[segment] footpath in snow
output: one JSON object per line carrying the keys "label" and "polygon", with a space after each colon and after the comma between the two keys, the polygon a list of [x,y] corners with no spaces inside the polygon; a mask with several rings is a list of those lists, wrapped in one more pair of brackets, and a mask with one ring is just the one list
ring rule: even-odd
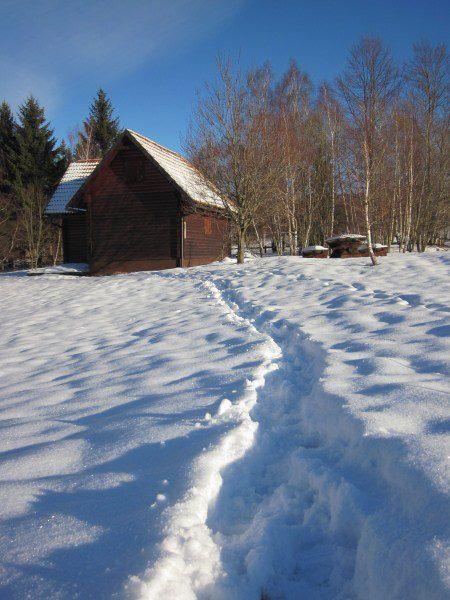
{"label": "footpath in snow", "polygon": [[447,252],[423,255],[389,256],[374,270],[365,259],[326,261],[271,257],[239,266],[227,263],[191,269],[93,279],[85,278],[0,276],[0,290],[4,320],[0,350],[0,413],[1,425],[0,502],[2,506],[0,592],[9,598],[109,598],[113,595],[135,598],[270,600],[303,598],[440,599],[449,596],[449,440],[450,260]]}
{"label": "footpath in snow", "polygon": [[246,380],[262,378],[274,351],[271,344],[217,302],[203,283],[194,278],[170,279],[161,274],[142,274],[102,278],[0,276],[2,318],[0,352],[0,507],[0,598],[109,598],[122,589],[130,574],[142,572],[155,558],[156,545],[161,538],[161,515],[165,507],[180,499],[191,484],[193,466],[209,447],[217,447],[225,437],[229,447],[217,453],[217,462],[205,475],[212,480],[199,493],[199,509],[203,511],[218,485],[218,470],[249,447],[255,425],[247,415],[256,398],[253,385]]}
{"label": "footpath in snow", "polygon": [[142,577],[139,592],[145,598],[172,597],[257,599],[264,593],[270,598],[443,598],[448,595],[449,485],[447,465],[449,449],[449,261],[446,255],[391,256],[376,270],[363,261],[302,261],[295,258],[257,260],[241,267],[205,267],[195,272],[230,309],[276,343],[280,351],[276,361],[278,368],[267,375],[250,416],[258,425],[253,445],[242,458],[223,470],[221,489],[205,520],[206,527],[197,537],[183,517],[192,512],[189,497],[168,513],[167,535],[159,562]]}

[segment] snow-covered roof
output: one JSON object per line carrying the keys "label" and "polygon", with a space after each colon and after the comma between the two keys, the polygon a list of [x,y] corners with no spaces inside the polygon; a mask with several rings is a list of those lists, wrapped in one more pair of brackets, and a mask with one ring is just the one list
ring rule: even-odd
{"label": "snow-covered roof", "polygon": [[170,150],[151,140],[131,130],[126,130],[131,136],[143,149],[165,172],[192,200],[198,203],[210,205],[221,208],[225,207],[223,201],[213,187],[192,164],[179,154]]}
{"label": "snow-covered roof", "polygon": [[302,253],[315,252],[319,252],[328,251],[328,248],[325,247],[320,245],[312,245],[314,246],[309,246],[302,249]]}
{"label": "snow-covered roof", "polygon": [[58,186],[45,210],[45,214],[63,214],[68,212],[67,205],[74,195],[93,171],[100,161],[96,158],[91,160],[75,161],[70,163]]}
{"label": "snow-covered roof", "polygon": [[[382,249],[387,248],[387,246],[379,243],[373,243],[372,246],[373,249]],[[363,252],[367,251],[368,247],[368,245],[367,244],[363,244],[358,247],[358,251]]]}
{"label": "snow-covered roof", "polygon": [[[124,131],[143,149],[144,153],[152,159],[182,191],[195,202],[224,209],[224,204],[219,194],[192,164],[179,154],[166,148],[144,136],[128,129]],[[69,202],[92,173],[101,160],[93,160],[72,162],[69,166],[48,205],[46,209],[46,214],[63,214],[71,211],[66,208]]]}
{"label": "snow-covered roof", "polygon": [[344,241],[349,240],[349,241],[353,240],[357,241],[358,240],[365,240],[367,236],[357,234],[353,234],[345,233],[347,234],[342,234],[327,238],[326,243],[330,243],[336,242],[342,240]]}

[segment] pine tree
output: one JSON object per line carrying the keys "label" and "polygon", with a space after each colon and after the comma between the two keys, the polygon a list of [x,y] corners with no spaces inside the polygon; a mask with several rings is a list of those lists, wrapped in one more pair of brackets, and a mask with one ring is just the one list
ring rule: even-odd
{"label": "pine tree", "polygon": [[45,219],[43,214],[48,198],[61,176],[65,166],[65,160],[53,136],[53,132],[45,118],[44,110],[32,95],[19,108],[17,131],[16,135],[17,143],[17,153],[13,163],[12,176],[12,188],[15,204],[17,208],[16,212],[21,234],[23,249],[30,265],[35,268],[45,258],[55,232]]}
{"label": "pine tree", "polygon": [[105,91],[100,88],[91,106],[89,118],[85,127],[85,131],[92,131],[92,139],[99,152],[100,156],[104,156],[109,151],[116,141],[120,133],[120,123],[118,118],[113,117],[114,109],[111,102],[107,96]]}
{"label": "pine tree", "polygon": [[72,151],[68,144],[63,139],[62,141],[59,150],[61,157],[62,163],[65,171],[73,159],[73,156]]}
{"label": "pine tree", "polygon": [[46,122],[44,110],[32,95],[19,108],[19,122],[17,130],[17,145],[18,151],[14,166],[14,187],[17,194],[22,190],[30,186],[34,187],[46,195],[50,193],[60,177],[64,168],[64,160],[61,156],[60,149],[56,145],[56,141],[48,123]]}
{"label": "pine tree", "polygon": [[0,193],[8,194],[10,192],[13,175],[13,165],[17,157],[17,144],[16,131],[17,127],[10,107],[5,100],[0,106]]}

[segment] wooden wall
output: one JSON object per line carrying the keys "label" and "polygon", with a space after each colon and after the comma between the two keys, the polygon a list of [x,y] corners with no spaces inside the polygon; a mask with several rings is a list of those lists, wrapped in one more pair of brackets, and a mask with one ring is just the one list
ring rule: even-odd
{"label": "wooden wall", "polygon": [[87,220],[85,212],[78,214],[64,215],[62,223],[63,229],[63,250],[64,262],[75,263],[82,263],[87,262],[88,258],[87,253]]}
{"label": "wooden wall", "polygon": [[125,139],[122,147],[110,164],[102,169],[95,181],[87,186],[85,196],[86,203],[89,207],[91,272],[104,273],[123,272],[137,270],[171,268],[180,264],[180,225],[178,196],[172,185],[132,143]]}
{"label": "wooden wall", "polygon": [[[163,269],[204,264],[220,259],[229,254],[229,248],[227,220],[215,211],[201,208],[183,217],[180,194],[177,188],[131,140],[124,138],[115,155],[105,163],[83,189],[83,202],[77,205],[87,207],[85,236],[87,253],[91,274],[106,274],[142,270]],[[186,236],[182,241],[182,218],[185,222]],[[183,246],[184,261],[180,260]]]}
{"label": "wooden wall", "polygon": [[188,215],[184,218],[186,235],[184,241],[184,255],[183,266],[192,266],[206,264],[213,261],[222,259],[230,253],[228,234],[228,224],[227,220],[207,211],[201,211]]}

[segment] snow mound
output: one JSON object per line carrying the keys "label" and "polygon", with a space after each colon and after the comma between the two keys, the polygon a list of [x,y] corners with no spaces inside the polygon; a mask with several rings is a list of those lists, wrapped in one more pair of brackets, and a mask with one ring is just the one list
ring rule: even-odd
{"label": "snow mound", "polygon": [[66,275],[70,275],[83,274],[89,272],[89,265],[85,263],[64,263],[64,264],[47,267],[38,268],[34,269],[30,269],[28,272],[29,275],[45,275],[49,274]]}

